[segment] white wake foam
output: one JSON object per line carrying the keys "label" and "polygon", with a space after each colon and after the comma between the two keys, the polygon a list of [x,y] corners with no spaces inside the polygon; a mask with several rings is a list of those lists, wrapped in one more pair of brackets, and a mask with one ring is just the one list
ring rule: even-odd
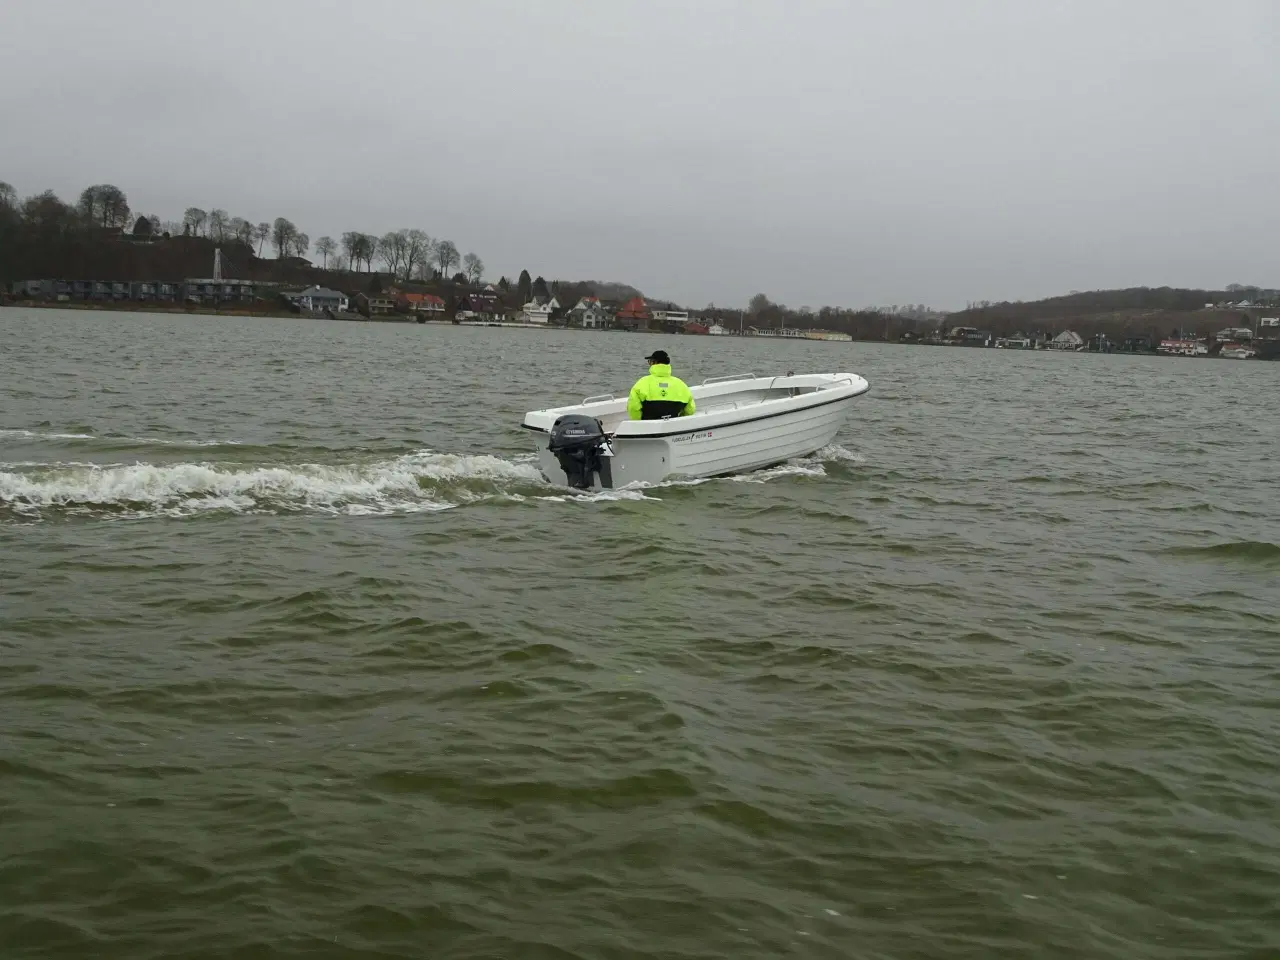
{"label": "white wake foam", "polygon": [[[678,480],[591,493],[561,491],[545,484],[533,456],[511,460],[489,455],[466,456],[423,451],[390,459],[365,463],[268,466],[219,463],[115,464],[26,462],[0,465],[0,512],[37,520],[50,513],[109,516],[113,518],[182,517],[220,511],[280,513],[301,511],[369,516],[442,510],[495,497],[518,501],[529,499],[565,503],[660,500],[663,487],[694,486],[717,480]],[[768,469],[721,479],[742,483],[764,483],[787,477],[824,477],[824,462],[862,463],[864,458],[841,447],[827,447],[815,454]]]}
{"label": "white wake foam", "polygon": [[[488,456],[459,456],[424,452],[366,464],[333,465],[307,464],[276,467],[261,467],[189,463],[166,465],[141,463],[118,465],[59,464],[20,472],[0,471],[0,504],[21,515],[39,515],[51,509],[80,513],[108,512],[117,517],[186,516],[214,511],[265,512],[311,511],[363,515],[442,510],[499,493],[502,483],[542,481],[535,465]],[[466,487],[465,481],[476,481],[477,490]]]}
{"label": "white wake foam", "polygon": [[15,438],[41,440],[88,440],[97,439],[94,435],[79,433],[40,432],[23,429],[0,429],[0,438],[10,437]]}
{"label": "white wake foam", "polygon": [[197,447],[238,446],[243,444],[237,440],[203,439],[192,440],[150,437],[139,437],[63,432],[45,432],[22,429],[0,429],[0,439],[9,438],[43,441],[99,441],[121,444],[176,446]]}

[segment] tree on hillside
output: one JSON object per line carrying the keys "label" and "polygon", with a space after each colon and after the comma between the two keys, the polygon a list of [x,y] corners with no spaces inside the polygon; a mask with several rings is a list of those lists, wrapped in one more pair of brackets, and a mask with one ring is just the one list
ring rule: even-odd
{"label": "tree on hillside", "polygon": [[241,217],[233,217],[227,226],[231,236],[252,249],[256,234],[254,226],[248,221]]}
{"label": "tree on hillside", "polygon": [[21,208],[21,218],[39,240],[53,240],[63,238],[77,229],[83,223],[77,210],[62,202],[52,190],[47,190],[42,193],[31,197],[24,201]]}
{"label": "tree on hillside", "polygon": [[382,261],[388,273],[398,277],[400,275],[404,259],[407,237],[405,231],[391,231],[377,240],[377,255]]}
{"label": "tree on hillside", "polygon": [[200,235],[202,228],[208,218],[208,214],[202,208],[190,207],[185,210],[183,218],[184,232],[194,236]]}
{"label": "tree on hillside", "polygon": [[379,255],[379,239],[371,235],[355,231],[350,231],[343,234],[341,240],[343,253],[347,257],[350,269],[355,270],[363,263],[368,270],[372,270],[372,261],[374,257]]}
{"label": "tree on hillside", "polygon": [[424,266],[431,256],[433,248],[433,239],[421,229],[410,229],[405,231],[404,252],[404,276],[406,280],[411,278],[416,268],[420,269]]}
{"label": "tree on hillside", "polygon": [[550,295],[547,283],[543,277],[539,276],[533,281],[532,290],[532,297],[543,301],[550,300]]}
{"label": "tree on hillside", "polygon": [[328,269],[328,265],[329,257],[336,252],[337,246],[334,240],[328,236],[323,236],[317,240],[315,247],[317,253],[323,257],[323,263],[324,269]]}
{"label": "tree on hillside", "polygon": [[359,241],[360,233],[353,231],[349,231],[342,234],[340,241],[342,252],[348,263],[348,270],[353,271],[357,268],[357,256],[359,248]]}
{"label": "tree on hillside", "polygon": [[124,192],[119,188],[110,184],[100,184],[85,188],[80,197],[78,211],[88,222],[98,226],[123,228],[128,225],[130,218],[130,209]]}
{"label": "tree on hillside", "polygon": [[221,242],[226,241],[229,221],[228,212],[222,209],[215,208],[209,212],[209,236],[216,241]]}
{"label": "tree on hillside", "polygon": [[271,238],[278,259],[291,255],[294,243],[298,233],[297,227],[289,220],[283,217],[278,217],[274,222],[271,231]]}
{"label": "tree on hillside", "polygon": [[271,225],[265,222],[261,222],[254,228],[254,238],[258,243],[256,256],[261,257],[263,245],[271,236],[272,230]]}
{"label": "tree on hillside", "polygon": [[482,260],[474,253],[467,253],[463,259],[463,264],[468,281],[474,284],[478,284],[483,277],[484,271],[484,265]]}
{"label": "tree on hillside", "polygon": [[17,210],[18,202],[16,190],[7,182],[0,181],[0,208],[13,211]]}
{"label": "tree on hillside", "polygon": [[521,271],[518,281],[518,291],[521,304],[527,303],[531,300],[532,294],[532,280],[527,269]]}
{"label": "tree on hillside", "polygon": [[451,267],[459,263],[459,253],[455,244],[448,240],[440,240],[435,244],[434,258],[439,267],[441,276],[447,276]]}
{"label": "tree on hillside", "polygon": [[293,238],[291,246],[292,255],[301,258],[307,255],[310,245],[310,241],[309,236],[305,233],[297,232]]}
{"label": "tree on hillside", "polygon": [[152,236],[160,236],[164,233],[162,222],[158,216],[153,214],[147,218],[151,226]]}

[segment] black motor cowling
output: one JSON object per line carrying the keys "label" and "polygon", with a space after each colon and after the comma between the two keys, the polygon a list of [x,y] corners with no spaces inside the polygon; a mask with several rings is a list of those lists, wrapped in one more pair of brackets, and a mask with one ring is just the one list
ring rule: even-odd
{"label": "black motor cowling", "polygon": [[609,468],[603,456],[609,441],[598,419],[578,414],[567,414],[558,418],[552,426],[548,448],[554,455],[567,477],[569,486],[578,489],[590,489],[593,485],[595,476],[599,473],[602,487],[612,486],[608,481]]}

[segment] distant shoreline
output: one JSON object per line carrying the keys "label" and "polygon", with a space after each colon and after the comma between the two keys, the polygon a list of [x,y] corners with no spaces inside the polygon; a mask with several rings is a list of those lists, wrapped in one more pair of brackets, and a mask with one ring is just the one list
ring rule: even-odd
{"label": "distant shoreline", "polygon": [[[237,316],[268,318],[286,318],[304,316],[290,311],[253,310],[245,309],[220,309],[212,307],[178,307],[132,302],[119,303],[115,302],[93,303],[80,301],[56,302],[19,300],[3,304],[2,306],[16,308],[75,310],[91,312],[117,312],[150,313],[177,315],[204,315]],[[318,319],[329,319],[322,316]]]}
{"label": "distant shoreline", "polygon": [[[180,316],[198,315],[203,316],[246,317],[269,319],[300,319],[339,323],[379,323],[422,326],[514,328],[537,331],[560,330],[576,333],[642,333],[672,336],[691,336],[670,331],[656,330],[634,331],[618,328],[601,330],[592,328],[568,327],[498,321],[465,320],[457,321],[436,319],[422,320],[406,315],[348,316],[340,317],[275,310],[223,309],[201,306],[177,308],[173,306],[132,302],[84,302],[10,301],[0,307],[111,312],[147,313]],[[827,341],[815,338],[789,338],[728,334],[710,339],[733,340],[744,339],[774,341],[881,343],[902,346],[946,347],[966,349],[995,349],[983,346],[922,340],[853,339],[849,341]],[[1177,356],[1150,350],[1129,351],[1051,350],[1042,348],[1012,348],[1008,352],[1127,355],[1134,356]],[[1190,359],[1244,359],[1209,355]],[[1274,355],[1263,357],[1252,357],[1248,359],[1274,359]]]}

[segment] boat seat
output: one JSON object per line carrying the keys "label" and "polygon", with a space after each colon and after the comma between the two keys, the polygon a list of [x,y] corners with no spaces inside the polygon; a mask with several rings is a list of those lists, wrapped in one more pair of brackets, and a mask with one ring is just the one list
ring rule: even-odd
{"label": "boat seat", "polygon": [[644,400],[641,405],[642,411],[641,420],[659,420],[679,416],[686,406],[685,402],[669,400]]}

